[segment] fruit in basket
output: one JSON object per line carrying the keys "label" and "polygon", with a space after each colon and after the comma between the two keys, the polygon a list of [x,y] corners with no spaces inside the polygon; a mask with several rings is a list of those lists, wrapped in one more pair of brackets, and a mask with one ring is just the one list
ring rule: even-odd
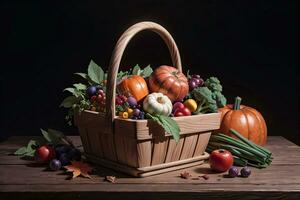
{"label": "fruit in basket", "polygon": [[191,91],[196,88],[202,86],[204,84],[204,80],[199,76],[201,75],[192,75],[190,79],[188,80],[189,86],[189,90]]}
{"label": "fruit in basket", "polygon": [[174,115],[176,117],[186,116],[190,116],[191,115],[191,111],[186,107],[182,107],[184,108],[179,108],[175,110]]}
{"label": "fruit in basket", "polygon": [[137,101],[133,96],[129,96],[127,99],[127,101],[130,107],[135,107],[137,105]]}
{"label": "fruit in basket", "polygon": [[183,109],[184,108],[185,108],[184,104],[181,102],[177,102],[173,104],[173,108],[172,113],[176,113],[174,112],[179,108]]}
{"label": "fruit in basket", "polygon": [[116,105],[123,105],[124,101],[119,97],[117,96],[115,101],[116,103]]}
{"label": "fruit in basket", "polygon": [[44,145],[40,147],[36,150],[35,155],[35,160],[38,162],[42,163],[46,163],[48,162],[54,158],[55,158],[55,150],[51,147],[47,145]]}
{"label": "fruit in basket", "polygon": [[119,117],[126,119],[130,117],[129,116],[128,112],[119,112]]}
{"label": "fruit in basket", "polygon": [[190,110],[190,112],[195,112],[197,108],[197,102],[193,99],[188,99],[184,102],[184,106]]}
{"label": "fruit in basket", "polygon": [[96,102],[97,98],[96,94],[95,96],[94,94],[93,97],[92,95],[90,99],[91,103],[92,103]]}
{"label": "fruit in basket", "polygon": [[243,167],[245,168],[242,168],[240,172],[242,177],[245,177],[246,178],[250,176],[251,174],[251,169],[247,167]]}
{"label": "fruit in basket", "polygon": [[87,95],[90,97],[92,97],[92,96],[97,94],[97,87],[95,86],[89,86],[86,90]]}
{"label": "fruit in basket", "polygon": [[169,66],[163,65],[159,67],[150,75],[149,80],[149,88],[151,92],[157,92],[162,93],[167,96],[169,97],[172,102],[177,101],[182,101],[189,91],[189,86],[188,81],[185,75],[177,70],[176,68]]}
{"label": "fruit in basket", "polygon": [[145,113],[142,111],[141,111],[138,117],[138,119],[144,119],[145,117]]}
{"label": "fruit in basket", "polygon": [[228,151],[223,149],[218,149],[213,151],[212,151],[209,158],[209,162],[211,169],[217,172],[224,172],[228,170],[233,164],[233,158],[232,154]]}
{"label": "fruit in basket", "polygon": [[143,104],[143,109],[147,112],[151,114],[156,114],[161,115],[168,116],[171,114],[172,110],[172,103],[170,99],[165,95],[161,93],[151,93],[144,99]]}
{"label": "fruit in basket", "polygon": [[52,160],[51,160],[49,164],[49,168],[54,171],[56,171],[60,169],[61,169],[62,166],[60,161],[58,159],[54,159]]}
{"label": "fruit in basket", "polygon": [[141,111],[139,111],[141,110],[137,108],[133,110],[132,116],[135,117],[139,117]]}
{"label": "fruit in basket", "polygon": [[131,108],[127,108],[126,111],[128,114],[130,118],[133,114],[133,109]]}
{"label": "fruit in basket", "polygon": [[140,101],[149,94],[149,92],[147,84],[144,78],[138,75],[134,75],[130,77],[126,79],[125,79],[118,85],[118,89],[120,92],[121,93],[128,97],[131,96],[133,96],[136,100],[138,102]]}
{"label": "fruit in basket", "polygon": [[247,106],[241,105],[241,97],[236,97],[234,105],[227,105],[223,108],[218,109],[221,114],[221,123],[219,131],[227,135],[232,136],[229,129],[233,129],[241,133],[245,137],[251,141],[259,145],[265,145],[267,137],[267,127],[264,119],[262,115],[255,109]]}

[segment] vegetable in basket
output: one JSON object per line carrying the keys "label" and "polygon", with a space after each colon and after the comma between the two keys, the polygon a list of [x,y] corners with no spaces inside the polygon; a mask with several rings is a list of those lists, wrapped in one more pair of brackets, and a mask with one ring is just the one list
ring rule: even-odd
{"label": "vegetable in basket", "polygon": [[172,103],[170,99],[165,95],[161,93],[151,93],[144,99],[143,103],[143,107],[145,111],[151,114],[154,114],[168,116],[171,114],[172,110]]}
{"label": "vegetable in basket", "polygon": [[182,101],[189,91],[189,88],[188,81],[185,75],[177,69],[173,67],[164,65],[161,66],[157,68],[156,68],[149,78],[149,89],[153,92],[159,92],[169,97],[172,102],[178,101]]}
{"label": "vegetable in basket", "polygon": [[204,84],[206,86],[202,87],[198,87],[191,91],[193,98],[197,101],[198,105],[197,109],[195,110],[193,114],[206,113],[213,113],[218,112],[218,108],[223,108],[226,104],[226,99],[222,93],[222,86],[219,80],[215,77],[211,77],[206,80]]}

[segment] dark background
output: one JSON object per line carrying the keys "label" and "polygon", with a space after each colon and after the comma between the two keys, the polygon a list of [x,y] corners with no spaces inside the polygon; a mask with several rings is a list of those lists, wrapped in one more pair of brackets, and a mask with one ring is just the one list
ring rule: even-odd
{"label": "dark background", "polygon": [[[1,70],[0,88],[1,94],[1,139],[13,135],[40,135],[39,129],[49,127],[65,131],[70,134],[77,133],[76,129],[67,125],[64,120],[65,110],[58,107],[60,103],[66,95],[61,92],[66,87],[77,81],[72,73],[85,71],[91,58],[102,67],[107,68],[114,45],[121,33],[134,23],[145,20],[150,20],[159,23],[171,32],[180,50],[184,68],[200,74],[204,77],[215,76],[219,77],[222,82],[227,99],[231,103],[236,95],[243,97],[243,103],[256,108],[262,113],[267,122],[269,135],[281,135],[295,142],[300,144],[299,127],[299,89],[296,53],[297,51],[296,43],[299,33],[297,29],[299,23],[296,19],[296,5],[289,1],[171,1],[109,1],[86,1],[67,3],[60,1],[42,1],[21,3],[12,1],[2,2],[0,11],[1,29],[1,58],[0,62]],[[162,64],[171,64],[169,55],[166,47],[158,36],[153,33],[144,32],[134,38],[126,50],[122,65],[129,67],[138,63],[142,66],[149,64],[156,66]]]}

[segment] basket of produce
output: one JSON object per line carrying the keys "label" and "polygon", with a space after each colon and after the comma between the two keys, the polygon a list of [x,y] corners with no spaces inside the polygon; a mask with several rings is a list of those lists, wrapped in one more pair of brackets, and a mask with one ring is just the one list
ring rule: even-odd
{"label": "basket of produce", "polygon": [[[217,109],[226,105],[226,98],[221,94],[222,88],[218,79],[214,77],[204,80],[198,75],[185,75],[182,70],[182,66],[179,52],[175,42],[169,32],[161,26],[152,22],[142,22],[132,26],[124,32],[118,41],[113,52],[107,74],[91,60],[87,73],[76,73],[86,79],[90,85],[74,84],[74,88],[66,88],[75,95],[66,99],[62,105],[71,108],[69,114],[74,114],[74,121],[79,130],[86,156],[90,162],[96,163],[138,177],[143,177],[189,167],[201,164],[209,157],[205,151],[212,131],[219,129],[221,116]],[[158,34],[164,41],[168,47],[174,67],[163,65],[152,70],[149,66],[143,69],[138,66],[127,72],[119,71],[120,62],[124,51],[128,43],[135,35],[144,30],[150,30]]]}

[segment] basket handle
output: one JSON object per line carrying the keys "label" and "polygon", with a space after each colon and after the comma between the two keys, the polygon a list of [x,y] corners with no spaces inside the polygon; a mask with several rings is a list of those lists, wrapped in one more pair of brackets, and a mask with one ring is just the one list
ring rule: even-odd
{"label": "basket handle", "polygon": [[160,25],[156,23],[152,22],[144,21],[146,22],[141,22],[134,25],[130,27],[122,34],[117,43],[112,54],[108,71],[107,85],[106,96],[106,116],[107,122],[106,124],[108,128],[113,128],[113,122],[115,118],[115,100],[116,88],[117,76],[122,56],[125,49],[130,40],[139,32],[145,30],[150,30],[160,35],[160,36],[164,41],[168,47],[171,57],[174,66],[182,73],[182,68],[180,55],[176,44],[174,40],[168,31]]}

